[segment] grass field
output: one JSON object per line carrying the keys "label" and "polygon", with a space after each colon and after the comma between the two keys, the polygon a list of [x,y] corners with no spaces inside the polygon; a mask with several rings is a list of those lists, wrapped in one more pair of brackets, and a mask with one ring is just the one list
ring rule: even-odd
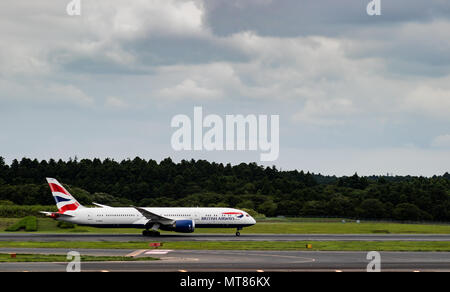
{"label": "grass field", "polygon": [[[290,219],[267,219],[262,221],[251,227],[245,228],[241,233],[246,234],[258,233],[275,234],[371,234],[375,233],[410,234],[450,234],[450,224],[445,225],[419,224],[385,223],[379,222],[363,222],[359,223],[353,222],[341,223],[339,219],[328,219],[330,222],[321,222],[314,218],[306,218],[304,223],[300,218]],[[124,233],[139,234],[143,231],[139,229],[101,228],[78,226],[72,229],[62,229],[57,227],[57,221],[49,218],[38,218],[38,233]],[[196,229],[194,233],[225,233],[234,234],[235,229],[215,229],[203,228],[201,229]],[[17,222],[21,218],[0,218],[0,232],[4,232],[7,227]]]}
{"label": "grass field", "polygon": [[[437,241],[423,242],[393,241],[329,241],[311,242],[301,241],[279,242],[264,241],[220,242],[211,242],[184,241],[180,242],[163,242],[162,248],[167,249],[173,249],[196,250],[202,249],[211,250],[303,250],[326,251],[441,251],[450,252],[450,245],[448,241],[442,242]],[[84,248],[103,249],[149,249],[148,243],[142,242],[0,242],[0,248],[67,248],[80,249]],[[306,244],[313,244],[311,249],[306,248]]]}
{"label": "grass field", "polygon": [[[0,254],[0,262],[67,262],[72,260],[68,260],[66,255],[57,255],[35,254],[16,254],[16,258],[11,258],[10,254]],[[134,258],[130,257],[114,256],[81,256],[80,259],[82,261],[141,261],[158,260],[157,258],[149,257],[142,257]]]}

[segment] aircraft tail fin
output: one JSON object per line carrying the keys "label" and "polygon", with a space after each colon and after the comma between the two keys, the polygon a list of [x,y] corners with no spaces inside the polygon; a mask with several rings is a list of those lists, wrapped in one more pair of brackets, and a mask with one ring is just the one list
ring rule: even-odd
{"label": "aircraft tail fin", "polygon": [[49,185],[56,203],[58,210],[58,212],[62,214],[67,211],[73,211],[82,208],[84,208],[56,179],[52,178],[46,178],[47,181]]}

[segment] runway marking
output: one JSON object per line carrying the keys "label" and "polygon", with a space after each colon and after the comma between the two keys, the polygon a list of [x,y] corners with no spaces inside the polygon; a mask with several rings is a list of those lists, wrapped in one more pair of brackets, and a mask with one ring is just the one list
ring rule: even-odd
{"label": "runway marking", "polygon": [[172,251],[173,250],[160,250],[156,249],[154,250],[150,250],[145,252],[145,254],[161,255],[166,254]]}
{"label": "runway marking", "polygon": [[198,263],[199,259],[198,258],[194,258],[180,257],[161,257],[160,260],[169,261],[189,261],[193,262],[197,261]]}
{"label": "runway marking", "polygon": [[185,270],[177,270],[180,272],[188,272]]}
{"label": "runway marking", "polygon": [[272,253],[269,254],[257,252],[258,253],[253,253],[248,254],[248,251],[237,250],[233,251],[219,250],[196,250],[195,253],[198,254],[213,254],[217,255],[218,254],[222,256],[225,255],[233,255],[231,256],[241,255],[248,256],[246,255],[255,256],[270,257],[294,259],[295,260],[290,263],[311,263],[316,261],[316,259],[314,258],[303,257],[295,255],[285,255],[277,253],[276,252],[278,251],[268,251]]}
{"label": "runway marking", "polygon": [[335,272],[342,272],[342,270],[335,270]]}
{"label": "runway marking", "polygon": [[147,250],[137,250],[135,251],[130,253],[125,256],[127,257],[135,257],[141,254]]}
{"label": "runway marking", "polygon": [[107,270],[101,270],[101,272],[110,272]]}
{"label": "runway marking", "polygon": [[264,270],[256,270],[256,272],[264,272]]}
{"label": "runway marking", "polygon": [[294,256],[285,255],[277,254],[265,254],[257,253],[253,253],[250,255],[255,255],[271,257],[287,258],[296,259],[301,259],[303,260],[295,261],[295,263],[302,263],[315,262],[315,259],[313,258],[302,257],[294,255]]}

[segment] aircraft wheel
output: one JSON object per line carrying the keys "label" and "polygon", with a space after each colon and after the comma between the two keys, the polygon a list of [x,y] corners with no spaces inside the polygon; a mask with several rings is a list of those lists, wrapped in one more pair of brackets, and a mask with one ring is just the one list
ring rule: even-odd
{"label": "aircraft wheel", "polygon": [[142,233],[143,236],[160,236],[160,232],[158,231],[148,230],[144,230]]}
{"label": "aircraft wheel", "polygon": [[240,236],[240,232],[238,230],[236,233],[236,236]]}

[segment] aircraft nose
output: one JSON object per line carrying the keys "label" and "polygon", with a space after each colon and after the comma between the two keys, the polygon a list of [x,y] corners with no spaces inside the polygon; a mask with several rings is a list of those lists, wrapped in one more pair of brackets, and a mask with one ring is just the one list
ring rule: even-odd
{"label": "aircraft nose", "polygon": [[250,220],[251,224],[256,224],[256,220],[252,217],[250,217]]}

